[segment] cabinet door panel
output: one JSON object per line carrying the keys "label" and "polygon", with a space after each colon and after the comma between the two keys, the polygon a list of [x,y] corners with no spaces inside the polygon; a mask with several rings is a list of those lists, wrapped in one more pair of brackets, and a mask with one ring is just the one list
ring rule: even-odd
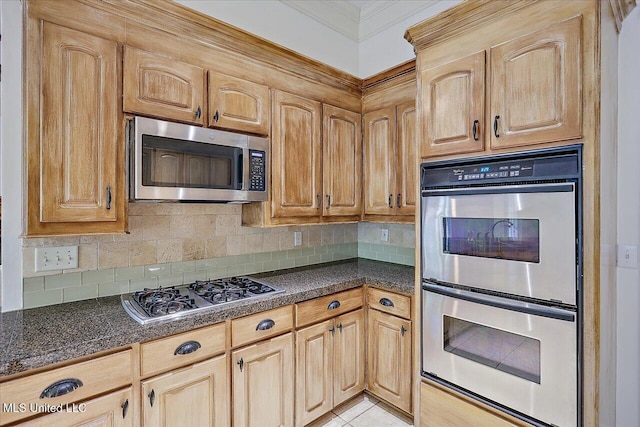
{"label": "cabinet door panel", "polygon": [[127,388],[127,389],[111,393],[101,397],[90,400],[81,404],[69,404],[63,405],[63,411],[44,416],[21,424],[22,426],[35,427],[129,427],[135,425],[134,418],[136,412],[133,408],[134,404],[132,387]]}
{"label": "cabinet door panel", "polygon": [[234,351],[232,356],[233,388],[233,425],[237,427],[267,427],[294,426],[294,409],[292,396],[294,392],[293,341],[292,332],[272,339]]}
{"label": "cabinet door panel", "polygon": [[335,407],[364,390],[365,386],[365,370],[366,362],[364,309],[355,311],[335,318],[335,325],[336,329],[334,343],[333,399]]}
{"label": "cabinet door panel", "polygon": [[578,138],[582,137],[581,48],[581,17],[576,17],[528,35],[507,42],[491,48],[491,121],[498,115],[497,138],[492,129],[491,135],[491,148],[501,148]]}
{"label": "cabinet door panel", "polygon": [[364,151],[364,181],[365,185],[364,208],[365,214],[393,215],[394,211],[393,206],[395,191],[395,166],[396,161],[395,152],[396,124],[395,107],[391,107],[365,114],[364,119],[365,134]]}
{"label": "cabinet door panel", "polygon": [[296,425],[301,426],[305,425],[322,415],[330,411],[333,407],[333,374],[334,365],[333,356],[334,352],[333,339],[335,332],[333,319],[299,330],[296,334]]}
{"label": "cabinet door panel", "polygon": [[124,68],[124,111],[169,119],[200,125],[204,125],[204,70],[199,67],[128,47],[125,49]]}
{"label": "cabinet door panel", "polygon": [[[475,54],[425,70],[420,75],[421,82],[422,112],[422,137],[421,156],[425,157],[481,151],[484,149],[484,140],[482,136],[484,119],[485,81],[485,52],[481,51]],[[474,138],[474,123],[476,132]]]}
{"label": "cabinet door panel", "polygon": [[273,113],[272,160],[272,217],[309,216],[319,216],[321,212],[318,200],[322,195],[321,109],[321,104],[301,97],[274,90]]}
{"label": "cabinet door panel", "polygon": [[269,88],[265,86],[219,73],[209,71],[209,107],[208,126],[243,131],[264,135],[268,135],[270,114],[269,101]]}
{"label": "cabinet door panel", "polygon": [[174,426],[183,425],[220,427],[229,425],[228,381],[226,355],[195,364],[183,369],[177,370],[142,382],[142,400],[143,426]]}
{"label": "cabinet door panel", "polygon": [[397,133],[398,155],[396,207],[396,213],[402,215],[409,215],[413,216],[415,213],[417,193],[419,159],[418,154],[417,125],[416,118],[417,118],[415,102],[410,102],[398,106],[397,111],[398,129]]}
{"label": "cabinet door panel", "polygon": [[116,176],[117,154],[119,137],[117,92],[119,88],[118,79],[118,48],[115,42],[45,22],[42,31],[43,55],[42,70],[40,169],[40,221],[46,223],[66,222],[117,221],[117,203],[123,202],[114,197],[109,204],[110,193],[114,196],[120,191],[117,187]]}
{"label": "cabinet door panel", "polygon": [[368,387],[371,392],[386,400],[390,403],[407,412],[411,412],[411,322],[374,310],[370,310],[368,326],[368,356],[369,370]]}
{"label": "cabinet door panel", "polygon": [[327,216],[344,215],[357,215],[361,213],[362,161],[361,115],[356,113],[327,105],[323,105],[323,175],[324,203],[323,215]]}

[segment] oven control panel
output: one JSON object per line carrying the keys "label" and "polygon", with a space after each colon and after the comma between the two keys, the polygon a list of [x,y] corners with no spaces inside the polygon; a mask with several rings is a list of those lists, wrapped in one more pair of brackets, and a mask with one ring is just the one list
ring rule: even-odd
{"label": "oven control panel", "polygon": [[494,184],[502,182],[514,182],[523,181],[578,178],[580,174],[580,158],[576,151],[560,153],[551,153],[539,156],[512,156],[508,159],[503,156],[484,159],[480,158],[454,161],[427,163],[421,164],[421,183],[423,188],[428,187],[486,184]]}

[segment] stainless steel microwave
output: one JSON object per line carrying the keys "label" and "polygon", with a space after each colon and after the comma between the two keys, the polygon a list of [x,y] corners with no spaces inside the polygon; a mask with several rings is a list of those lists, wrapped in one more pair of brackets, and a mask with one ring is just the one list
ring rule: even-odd
{"label": "stainless steel microwave", "polygon": [[130,200],[232,202],[242,203],[267,200],[269,139],[146,118],[136,117],[128,122],[128,131]]}

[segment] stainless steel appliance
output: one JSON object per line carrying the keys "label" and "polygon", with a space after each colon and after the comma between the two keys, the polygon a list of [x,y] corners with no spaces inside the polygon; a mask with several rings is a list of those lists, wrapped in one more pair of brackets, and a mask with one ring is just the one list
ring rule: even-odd
{"label": "stainless steel appliance", "polygon": [[180,201],[213,201],[242,203],[267,200],[269,143],[267,139],[146,118],[138,117],[129,121],[128,131],[130,164],[130,199],[137,200]]}
{"label": "stainless steel appliance", "polygon": [[144,325],[172,320],[192,314],[198,313],[235,302],[241,300],[254,299],[284,292],[284,290],[270,283],[250,277],[230,277],[232,278],[197,281],[187,285],[146,289],[121,296],[121,302],[126,312],[139,323]]}
{"label": "stainless steel appliance", "polygon": [[422,339],[422,368],[424,376],[447,385],[534,424],[544,425],[575,426],[580,424],[581,296],[581,145],[561,148],[490,157],[427,163],[421,165],[421,254],[423,334]]}

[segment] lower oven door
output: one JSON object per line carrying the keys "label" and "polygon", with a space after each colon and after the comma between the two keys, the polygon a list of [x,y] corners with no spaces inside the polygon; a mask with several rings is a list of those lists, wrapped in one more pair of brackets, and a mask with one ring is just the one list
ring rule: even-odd
{"label": "lower oven door", "polygon": [[576,312],[456,289],[424,281],[423,286],[422,370],[425,375],[439,378],[496,403],[548,424],[560,426],[576,426],[578,422],[578,369]]}

